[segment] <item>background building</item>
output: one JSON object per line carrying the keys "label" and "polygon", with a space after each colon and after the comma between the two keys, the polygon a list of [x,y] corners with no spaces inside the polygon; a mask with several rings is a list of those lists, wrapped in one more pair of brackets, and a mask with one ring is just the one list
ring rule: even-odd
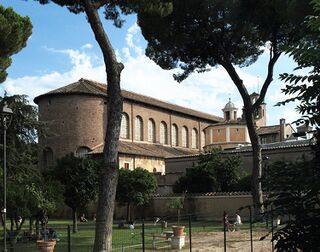
{"label": "background building", "polygon": [[[119,148],[120,167],[131,169],[142,167],[152,172],[165,173],[164,158],[199,153],[205,144],[206,134],[204,129],[209,125],[224,121],[222,118],[183,107],[131,92],[121,90],[124,99]],[[48,129],[47,137],[39,136],[39,166],[45,169],[56,164],[54,160],[72,152],[78,155],[94,154],[98,156],[102,154],[107,120],[107,104],[106,85],[86,79],[81,79],[76,82],[36,97],[34,101],[39,106],[39,120],[45,122]]]}

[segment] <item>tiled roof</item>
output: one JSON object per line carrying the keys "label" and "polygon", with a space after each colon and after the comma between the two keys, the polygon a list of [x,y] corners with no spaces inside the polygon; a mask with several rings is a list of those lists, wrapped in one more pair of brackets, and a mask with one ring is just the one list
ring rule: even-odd
{"label": "tiled roof", "polygon": [[[261,145],[263,151],[264,150],[282,149],[293,148],[306,147],[311,146],[315,144],[315,141],[312,139],[305,139],[303,140],[295,140],[279,142],[274,143],[264,144]],[[224,150],[222,153],[235,153],[248,152],[252,152],[252,148],[249,144],[249,146],[243,146],[239,148],[235,149]],[[181,156],[181,158],[186,157],[194,157],[200,155],[198,154],[195,154],[191,155],[187,155]]]}
{"label": "tiled roof", "polygon": [[273,126],[266,126],[260,127],[257,129],[257,133],[258,135],[273,134],[280,132],[280,125],[275,125]]}
{"label": "tiled roof", "polygon": [[[170,110],[200,118],[208,120],[212,122],[222,122],[223,118],[191,109],[156,99],[148,96],[142,95],[128,91],[122,89],[122,94],[125,99],[131,100],[143,103],[162,108]],[[66,86],[53,90],[47,93],[41,95],[35,98],[33,102],[38,103],[39,99],[43,97],[54,95],[80,94],[100,96],[106,97],[107,84],[105,84],[81,78],[79,81],[70,84]]]}
{"label": "tiled roof", "polygon": [[[157,157],[161,158],[174,157],[188,155],[194,155],[200,152],[196,151],[198,150],[193,150],[182,148],[166,146],[158,144],[152,144],[132,142],[123,141],[119,141],[119,150],[118,148],[119,153],[136,155],[152,157]],[[101,144],[91,151],[90,154],[99,154],[103,152],[103,145]]]}

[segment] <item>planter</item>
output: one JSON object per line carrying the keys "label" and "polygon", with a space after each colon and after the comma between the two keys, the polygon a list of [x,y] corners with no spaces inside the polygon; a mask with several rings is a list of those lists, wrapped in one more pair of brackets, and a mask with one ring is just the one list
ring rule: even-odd
{"label": "planter", "polygon": [[179,236],[183,236],[184,234],[184,232],[185,226],[172,226],[173,232],[173,236],[175,237]]}
{"label": "planter", "polygon": [[38,251],[45,252],[54,252],[54,248],[56,244],[56,241],[54,240],[37,240],[36,242],[38,250]]}

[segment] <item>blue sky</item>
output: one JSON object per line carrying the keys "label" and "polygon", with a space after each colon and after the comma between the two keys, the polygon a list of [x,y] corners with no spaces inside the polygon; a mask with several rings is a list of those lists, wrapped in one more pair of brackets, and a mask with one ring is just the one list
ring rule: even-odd
{"label": "blue sky", "polygon": [[[1,86],[1,92],[7,91],[9,95],[16,94],[27,94],[31,101],[36,96],[62,86],[72,83],[83,77],[105,83],[106,77],[100,50],[93,36],[84,14],[74,15],[66,9],[54,4],[42,5],[31,0],[0,0],[0,4],[7,7],[11,6],[16,12],[23,16],[29,16],[33,25],[33,32],[25,48],[13,57],[13,62],[8,71],[8,79]],[[106,31],[117,53],[118,58],[125,66],[122,76],[121,85],[123,89],[139,93],[184,106],[197,110],[222,116],[222,109],[230,97],[239,109],[240,114],[242,105],[241,97],[224,69],[217,67],[206,73],[192,75],[186,80],[179,84],[173,80],[172,75],[177,70],[167,71],[163,70],[143,54],[146,44],[137,25],[135,15],[126,17],[126,22],[122,29],[115,28],[110,21],[103,20]],[[267,110],[267,121],[268,125],[278,124],[280,118],[285,118],[288,123],[294,121],[298,116],[294,109],[294,104],[283,107],[274,107],[275,103],[286,98],[280,91],[284,84],[278,80],[279,73],[292,71],[294,64],[288,57],[282,56],[276,66],[274,80],[266,96]],[[256,63],[247,68],[238,69],[239,74],[244,80],[249,92],[257,92],[266,75],[266,65],[269,54],[265,53]]]}

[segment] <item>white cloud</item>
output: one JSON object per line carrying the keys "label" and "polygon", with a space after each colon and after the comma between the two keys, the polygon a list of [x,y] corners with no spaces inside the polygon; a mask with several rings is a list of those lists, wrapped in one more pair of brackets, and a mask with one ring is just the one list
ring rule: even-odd
{"label": "white cloud", "polygon": [[89,43],[86,44],[82,46],[81,45],[81,49],[89,49],[93,48],[93,45]]}
{"label": "white cloud", "polygon": [[[162,69],[142,53],[143,49],[139,40],[141,35],[136,23],[128,29],[126,40],[127,46],[123,48],[116,48],[116,53],[118,60],[122,60],[125,66],[121,78],[121,84],[123,89],[150,96],[159,99],[197,110],[213,114],[219,116],[223,116],[221,110],[228,101],[230,97],[238,108],[238,116],[242,115],[242,100],[235,86],[226,72],[222,67],[212,68],[211,71],[199,74],[193,74],[187,79],[181,83],[174,81],[172,76],[177,70],[166,71]],[[82,49],[92,49],[92,44],[86,44],[78,49],[64,49],[44,48],[52,53],[56,53],[68,58],[72,68],[65,72],[60,72],[54,71],[33,76],[26,76],[14,79],[10,78],[2,85],[9,94],[26,94],[33,100],[34,97],[54,89],[76,81],[82,78],[86,78],[102,82],[106,81],[105,68],[102,60],[95,55],[90,51]],[[285,117],[288,122],[294,120],[297,116],[296,112],[291,107],[272,107],[275,103],[282,100],[283,96],[279,91],[279,85],[273,85],[277,88],[270,88],[266,101],[267,102],[268,120],[269,124],[278,124],[280,117]],[[248,74],[244,69],[236,68],[239,75],[243,80],[249,91],[252,90],[257,86],[257,75]]]}

